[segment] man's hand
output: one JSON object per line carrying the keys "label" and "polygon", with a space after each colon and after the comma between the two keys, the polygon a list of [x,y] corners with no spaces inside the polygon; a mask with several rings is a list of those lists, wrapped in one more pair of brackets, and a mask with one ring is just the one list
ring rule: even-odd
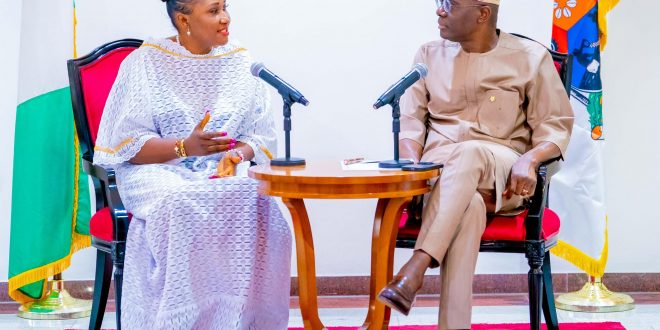
{"label": "man's hand", "polygon": [[531,197],[534,193],[537,180],[537,175],[536,171],[538,165],[525,157],[521,157],[513,166],[510,175],[506,188],[503,194],[506,199],[510,199],[514,194],[526,198]]}
{"label": "man's hand", "polygon": [[537,180],[537,170],[540,164],[551,159],[561,156],[561,151],[558,146],[551,142],[541,142],[531,150],[521,156],[519,160],[513,165],[506,189],[502,195],[509,200],[514,194],[526,198],[531,197],[534,193]]}

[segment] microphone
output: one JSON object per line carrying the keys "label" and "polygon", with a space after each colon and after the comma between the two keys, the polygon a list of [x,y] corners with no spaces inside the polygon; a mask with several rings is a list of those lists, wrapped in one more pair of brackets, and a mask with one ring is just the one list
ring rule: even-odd
{"label": "microphone", "polygon": [[277,89],[279,94],[281,94],[284,99],[299,103],[305,106],[309,105],[309,101],[298,91],[293,87],[284,81],[279,77],[265,67],[264,63],[253,63],[251,67],[251,72],[253,76],[258,77],[262,79],[267,83],[276,89]]}
{"label": "microphone", "polygon": [[427,76],[428,72],[428,68],[425,64],[421,63],[417,63],[412,70],[408,73],[396,83],[389,88],[385,93],[380,96],[374,105],[373,104],[374,109],[378,109],[383,106],[391,103],[397,98],[404,94],[405,91],[412,85],[420,79]]}

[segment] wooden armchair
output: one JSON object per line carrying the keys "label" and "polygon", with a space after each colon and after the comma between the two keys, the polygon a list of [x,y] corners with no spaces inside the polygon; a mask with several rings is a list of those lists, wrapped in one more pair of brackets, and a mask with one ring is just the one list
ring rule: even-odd
{"label": "wooden armchair", "polygon": [[95,189],[97,211],[90,220],[90,233],[92,237],[92,244],[97,250],[96,270],[92,312],[88,329],[100,329],[107,301],[113,267],[114,268],[116,318],[117,328],[121,329],[120,317],[124,254],[126,238],[130,220],[130,215],[124,207],[118,192],[114,170],[101,167],[93,164],[93,153],[98,129],[107,98],[117,76],[121,62],[133,51],[142,45],[142,40],[124,39],[104,44],[83,57],[67,61],[75,123],[83,157],[83,170],[92,177]]}

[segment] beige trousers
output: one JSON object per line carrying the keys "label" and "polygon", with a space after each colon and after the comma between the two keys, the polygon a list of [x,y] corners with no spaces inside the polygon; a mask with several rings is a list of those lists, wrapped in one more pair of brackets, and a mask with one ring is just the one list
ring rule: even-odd
{"label": "beige trousers", "polygon": [[520,155],[508,147],[489,142],[472,140],[464,142],[448,144],[425,152],[421,160],[444,163],[444,168],[440,178],[434,183],[431,191],[425,198],[422,226],[415,249],[422,250],[432,256],[441,267],[441,289],[439,323],[439,329],[469,329],[471,325],[472,295],[472,285],[481,238],[486,225],[486,205],[479,191],[485,190],[493,192],[497,198],[495,202],[495,211],[512,209],[521,205],[522,200],[518,197],[502,200],[501,195],[505,187],[512,166]]}

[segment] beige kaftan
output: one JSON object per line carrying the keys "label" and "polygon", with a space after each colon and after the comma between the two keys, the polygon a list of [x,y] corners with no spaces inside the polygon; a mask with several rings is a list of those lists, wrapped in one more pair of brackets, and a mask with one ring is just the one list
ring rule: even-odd
{"label": "beige kaftan", "polygon": [[416,248],[424,250],[442,264],[443,278],[441,303],[440,328],[469,328],[471,313],[470,295],[479,242],[486,220],[486,207],[477,189],[495,189],[496,210],[517,207],[521,202],[520,197],[505,201],[501,196],[512,166],[522,154],[544,141],[555,143],[564,154],[568,144],[573,123],[573,113],[567,96],[551,57],[547,50],[539,44],[501,32],[497,46],[487,53],[466,53],[458,43],[442,40],[431,42],[422,46],[415,57],[415,63],[425,63],[429,69],[428,76],[412,86],[401,99],[402,123],[401,139],[412,139],[424,147],[422,160],[445,163],[445,168],[427,198],[423,217],[424,221]]}

